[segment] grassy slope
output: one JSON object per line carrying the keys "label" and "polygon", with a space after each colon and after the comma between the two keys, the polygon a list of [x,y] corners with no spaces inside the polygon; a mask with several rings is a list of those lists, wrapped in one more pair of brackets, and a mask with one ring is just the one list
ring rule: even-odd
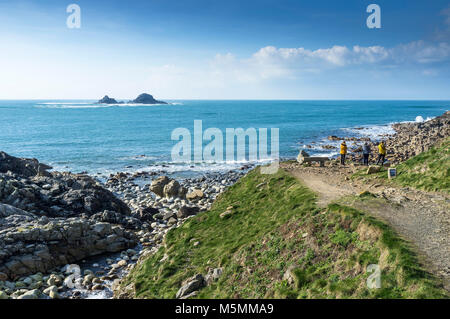
{"label": "grassy slope", "polygon": [[[281,171],[274,175],[261,175],[257,168],[220,196],[209,212],[202,213],[189,220],[182,226],[169,232],[166,238],[166,245],[135,268],[122,285],[134,284],[137,298],[173,298],[184,280],[197,273],[207,274],[208,268],[223,267],[224,272],[218,281],[199,291],[199,298],[367,298],[444,297],[442,290],[436,286],[435,281],[419,267],[407,244],[400,240],[387,226],[348,207],[335,204],[322,211],[316,207],[314,194],[292,177]],[[367,289],[365,282],[368,275],[365,270],[368,264],[377,263],[382,267],[382,289]],[[295,281],[292,285],[282,278],[288,268],[292,269]],[[223,219],[218,216],[231,205],[233,214]],[[165,254],[170,257],[161,262]]]}
{"label": "grassy slope", "polygon": [[[434,147],[428,151],[420,154],[396,166],[398,177],[392,180],[395,183],[402,186],[408,186],[429,191],[439,191],[447,193],[450,193],[450,138],[447,138],[441,145]],[[354,176],[359,177],[365,176],[365,178],[374,179],[379,179],[383,181],[387,179],[386,169],[383,169],[380,173],[374,174],[369,177],[365,174],[365,170],[359,172]]]}

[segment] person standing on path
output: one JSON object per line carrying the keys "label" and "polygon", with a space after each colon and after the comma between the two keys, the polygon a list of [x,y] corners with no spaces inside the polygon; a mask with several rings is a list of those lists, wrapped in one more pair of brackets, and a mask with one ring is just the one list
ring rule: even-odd
{"label": "person standing on path", "polygon": [[386,147],[383,141],[381,141],[378,146],[378,150],[379,156],[378,155],[377,165],[381,162],[381,167],[384,164],[386,152]]}
{"label": "person standing on path", "polygon": [[370,147],[369,143],[367,142],[365,142],[362,149],[363,157],[363,165],[367,166],[369,165]]}
{"label": "person standing on path", "polygon": [[345,141],[343,141],[340,146],[340,151],[341,165],[345,165],[345,160],[347,152],[347,146]]}

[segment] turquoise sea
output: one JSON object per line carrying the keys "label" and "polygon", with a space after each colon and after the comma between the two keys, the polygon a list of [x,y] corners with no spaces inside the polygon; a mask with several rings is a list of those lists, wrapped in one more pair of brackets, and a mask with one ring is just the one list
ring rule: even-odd
{"label": "turquoise sea", "polygon": [[2,100],[0,104],[0,149],[14,156],[38,158],[42,162],[50,164],[57,170],[86,171],[92,174],[105,174],[118,171],[166,170],[175,174],[223,170],[241,166],[241,162],[222,161],[213,163],[173,163],[171,159],[171,149],[178,142],[171,139],[171,133],[176,128],[187,128],[193,136],[194,120],[202,120],[203,130],[214,127],[220,129],[225,133],[225,128],[279,128],[280,158],[294,158],[300,149],[309,144],[313,145],[309,153],[335,155],[334,151],[321,149],[320,145],[331,143],[325,139],[328,135],[347,136],[370,136],[377,139],[383,134],[391,132],[390,123],[405,121],[420,121],[437,116],[450,109],[450,101],[328,101],[210,100],[185,100],[169,101],[170,105],[99,105],[90,100],[63,101],[49,100],[18,101]]}

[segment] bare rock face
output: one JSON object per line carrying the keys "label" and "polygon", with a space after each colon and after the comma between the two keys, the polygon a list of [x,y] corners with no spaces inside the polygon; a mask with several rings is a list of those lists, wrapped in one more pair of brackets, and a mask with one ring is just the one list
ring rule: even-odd
{"label": "bare rock face", "polygon": [[34,159],[17,158],[0,151],[0,273],[11,279],[37,272],[46,272],[57,266],[78,261],[87,257],[108,252],[115,252],[134,247],[137,243],[136,236],[127,229],[139,229],[142,223],[131,215],[129,207],[89,176],[80,174],[46,172],[50,167]]}
{"label": "bare rock face", "polygon": [[114,211],[120,214],[126,215],[130,215],[130,210],[127,205],[117,198],[109,191],[104,188],[96,181],[89,176],[66,173],[53,173],[51,177],[41,176],[35,176],[27,178],[22,175],[8,173],[6,174],[0,174],[0,202],[11,205],[15,207],[37,215],[51,217],[74,217],[83,214],[90,216],[94,214],[108,210]]}
{"label": "bare rock face", "polygon": [[44,176],[51,174],[46,171],[52,167],[41,163],[36,159],[19,158],[11,156],[4,152],[0,152],[0,173],[6,173],[9,171],[16,174],[27,177],[35,176],[39,174]]}
{"label": "bare rock face", "polygon": [[115,252],[130,248],[137,244],[137,239],[133,233],[125,230],[122,226],[108,223],[99,223],[92,220],[77,218],[54,218],[40,217],[25,211],[0,203],[0,273],[5,274],[10,279],[37,272],[46,272],[57,266],[71,263],[84,258],[106,252]]}

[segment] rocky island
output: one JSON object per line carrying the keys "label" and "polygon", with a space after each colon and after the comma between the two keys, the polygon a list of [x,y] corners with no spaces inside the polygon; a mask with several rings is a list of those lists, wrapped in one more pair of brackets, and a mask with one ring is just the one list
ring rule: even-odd
{"label": "rocky island", "polygon": [[[152,95],[145,93],[139,95],[136,99],[128,101],[128,103],[139,104],[146,104],[144,105],[151,104],[168,104],[167,102],[156,100]],[[112,98],[111,98],[107,95],[106,95],[95,103],[100,104],[124,104],[124,102],[122,101],[117,101],[116,99]]]}
{"label": "rocky island", "polygon": [[107,95],[104,96],[104,97],[97,102],[97,104],[121,104],[124,102],[119,102],[113,98],[111,98]]}
{"label": "rocky island", "polygon": [[142,93],[144,94],[141,94],[135,99],[129,102],[129,103],[144,104],[169,104],[166,102],[157,100],[151,95],[146,93]]}

